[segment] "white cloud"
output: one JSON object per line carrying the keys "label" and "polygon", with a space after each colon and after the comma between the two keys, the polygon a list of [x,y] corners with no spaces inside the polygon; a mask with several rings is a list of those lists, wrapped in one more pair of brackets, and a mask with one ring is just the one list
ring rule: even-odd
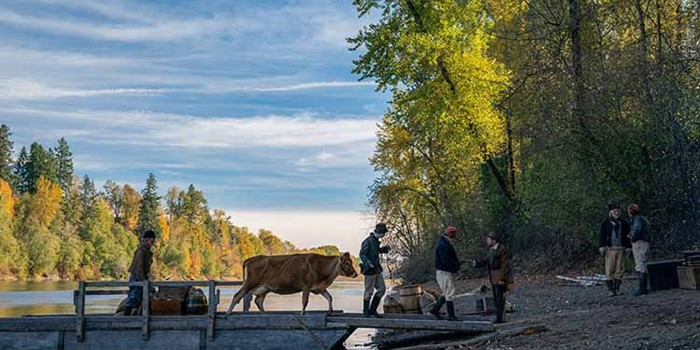
{"label": "white cloud", "polygon": [[0,81],[0,99],[9,100],[34,100],[51,99],[71,97],[84,97],[117,96],[151,95],[165,93],[165,89],[126,88],[94,89],[90,90],[59,87],[50,86],[42,83],[23,79],[4,79]]}
{"label": "white cloud", "polygon": [[350,81],[331,81],[327,82],[318,82],[302,83],[283,86],[257,87],[249,87],[231,88],[227,91],[239,91],[262,92],[277,92],[290,91],[314,89],[327,88],[349,87],[364,86],[376,86],[376,83],[372,82]]}
{"label": "white cloud", "polygon": [[358,255],[361,242],[374,225],[373,218],[360,212],[348,211],[264,211],[226,210],[227,214],[231,216],[233,224],[240,226],[247,226],[251,231],[256,232],[262,228],[270,230],[282,239],[287,240],[302,248],[308,248],[326,245],[336,245],[343,251],[348,251],[354,255]]}
{"label": "white cloud", "polygon": [[221,35],[227,33],[231,34],[246,26],[247,19],[223,18],[200,18],[189,20],[166,20],[161,22],[146,24],[104,24],[64,19],[56,19],[24,15],[10,11],[0,11],[0,23],[49,32],[95,39],[130,42],[155,41],[172,41],[187,38],[202,38],[212,34]]}
{"label": "white cloud", "polygon": [[6,112],[43,118],[60,120],[62,124],[69,122],[78,123],[91,131],[89,139],[98,142],[121,143],[167,147],[204,148],[245,148],[268,147],[282,148],[289,147],[315,147],[366,144],[373,144],[376,139],[376,125],[379,118],[323,118],[307,112],[290,116],[274,115],[242,118],[228,117],[200,117],[144,111],[77,111],[63,112],[43,110],[7,108]]}

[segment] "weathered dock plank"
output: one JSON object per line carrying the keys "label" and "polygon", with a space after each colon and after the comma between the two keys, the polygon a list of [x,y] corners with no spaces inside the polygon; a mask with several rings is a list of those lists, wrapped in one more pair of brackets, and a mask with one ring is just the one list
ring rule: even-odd
{"label": "weathered dock plank", "polygon": [[458,331],[468,333],[479,333],[496,331],[492,323],[483,321],[454,321],[438,320],[402,318],[369,318],[349,316],[328,316],[327,322],[342,323],[352,327],[361,328],[380,328],[403,329],[417,329],[443,331]]}

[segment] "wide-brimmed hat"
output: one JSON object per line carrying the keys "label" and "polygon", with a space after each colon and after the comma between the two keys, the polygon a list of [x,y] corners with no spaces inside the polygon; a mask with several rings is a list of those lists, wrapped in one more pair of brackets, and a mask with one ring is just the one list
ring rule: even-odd
{"label": "wide-brimmed hat", "polygon": [[377,223],[375,227],[374,232],[378,234],[384,234],[388,232],[388,229],[385,223]]}

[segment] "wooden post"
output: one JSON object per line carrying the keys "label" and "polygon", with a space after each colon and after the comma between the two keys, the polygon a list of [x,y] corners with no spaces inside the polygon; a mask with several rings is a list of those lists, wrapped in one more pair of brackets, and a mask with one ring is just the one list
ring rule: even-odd
{"label": "wooden post", "polygon": [[142,332],[142,339],[145,341],[149,340],[149,327],[150,305],[150,286],[148,280],[144,280],[143,282],[142,313],[143,317]]}
{"label": "wooden post", "polygon": [[85,292],[86,286],[84,281],[79,281],[79,287],[77,305],[77,318],[76,333],[78,342],[83,342],[85,337]]}
{"label": "wooden post", "polygon": [[215,325],[217,305],[218,301],[217,298],[216,287],[216,283],[213,279],[208,281],[209,296],[208,315],[207,334],[209,341],[214,341],[215,335]]}

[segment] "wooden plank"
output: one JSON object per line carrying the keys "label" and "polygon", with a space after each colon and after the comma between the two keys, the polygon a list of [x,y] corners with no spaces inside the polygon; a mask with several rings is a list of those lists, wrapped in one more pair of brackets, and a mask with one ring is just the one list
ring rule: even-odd
{"label": "wooden plank", "polygon": [[217,309],[216,290],[216,285],[214,280],[210,280],[208,285],[209,293],[208,315],[207,334],[209,341],[213,341],[215,337],[216,309]]}
{"label": "wooden plank", "polygon": [[84,341],[85,336],[84,331],[85,333],[85,291],[86,285],[84,281],[79,281],[79,293],[77,309],[76,326],[76,331],[77,341],[80,342]]}
{"label": "wooden plank", "polygon": [[[194,286],[208,286],[209,281],[151,281],[151,286],[171,286],[175,287]],[[86,286],[91,288],[96,287],[115,287],[142,286],[141,282],[113,281],[99,281],[97,282],[84,282],[88,285]],[[220,286],[238,286],[242,285],[242,281],[216,281],[216,284]]]}
{"label": "wooden plank", "polygon": [[142,310],[143,319],[142,332],[142,337],[145,342],[149,339],[149,328],[150,306],[150,288],[148,279],[143,281]]}
{"label": "wooden plank", "polygon": [[312,350],[321,348],[328,349],[332,348],[337,341],[343,337],[346,331],[345,328],[318,330],[314,331],[317,339],[310,338],[307,331],[302,329],[298,330],[243,330],[232,332],[224,332],[217,334],[217,338],[215,342],[209,342],[205,345],[207,350],[244,350],[291,349],[307,349]]}
{"label": "wooden plank", "polygon": [[472,333],[493,332],[495,328],[492,323],[481,321],[458,321],[436,320],[388,318],[365,318],[338,316],[328,316],[328,322],[343,323],[351,327],[362,328],[381,328],[404,329],[417,329],[447,331],[458,331],[468,333]]}
{"label": "wooden plank", "polygon": [[[388,314],[384,313],[386,314],[381,314],[381,317],[387,319],[414,319],[431,320],[435,321],[437,320],[434,316],[430,315],[414,314]],[[479,312],[478,315],[472,314],[473,315],[458,314],[457,317],[462,321],[478,321],[491,322],[493,317],[482,316],[484,312]],[[350,317],[362,318],[366,317],[361,313],[345,313],[341,316]],[[334,315],[337,313],[334,311]]]}
{"label": "wooden plank", "polygon": [[142,339],[140,330],[135,329],[127,331],[93,331],[84,343],[80,343],[69,341],[72,337],[66,339],[65,350],[92,350],[99,349],[122,350],[199,350],[200,334],[199,330],[189,331],[152,331],[148,341]]}
{"label": "wooden plank", "polygon": [[[84,295],[117,295],[128,294],[128,289],[121,289],[117,290],[87,290]],[[73,293],[75,298],[79,295],[79,291],[74,289]]]}
{"label": "wooden plank", "polygon": [[[256,311],[253,312],[235,311],[231,313],[230,317],[244,316],[249,315],[300,315],[300,311],[265,311],[264,313]],[[305,315],[327,315],[327,310],[306,310]],[[332,315],[357,315],[362,316],[362,314],[354,314],[346,313],[342,310],[334,310]],[[225,312],[217,312],[217,315],[225,315]]]}
{"label": "wooden plank", "polygon": [[15,332],[0,332],[0,349],[7,350],[44,349],[63,349],[59,347],[60,343],[60,336],[59,332],[32,332],[29,337],[27,333]]}

